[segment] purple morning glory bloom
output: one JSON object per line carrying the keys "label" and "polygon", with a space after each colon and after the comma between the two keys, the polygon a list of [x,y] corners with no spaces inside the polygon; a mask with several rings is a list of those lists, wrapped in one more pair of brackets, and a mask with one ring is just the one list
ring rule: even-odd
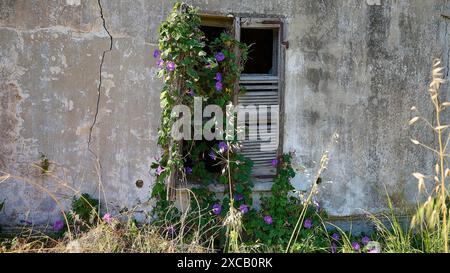
{"label": "purple morning glory bloom", "polygon": [[56,232],[61,231],[64,227],[64,222],[62,220],[58,220],[54,223],[53,228],[53,230]]}
{"label": "purple morning glory bloom", "polygon": [[195,92],[191,89],[190,89],[186,91],[186,94],[190,96],[195,96]]}
{"label": "purple morning glory bloom", "polygon": [[272,161],[272,165],[273,167],[277,167],[279,162],[278,159],[273,159]]}
{"label": "purple morning glory bloom", "polygon": [[227,151],[228,149],[228,145],[224,142],[223,141],[218,144],[219,150],[222,154],[223,153]]}
{"label": "purple morning glory bloom", "polygon": [[304,222],[304,227],[307,229],[311,229],[313,227],[312,220],[310,219],[306,219]]}
{"label": "purple morning glory bloom", "polygon": [[213,208],[212,210],[213,214],[218,215],[220,214],[222,209],[220,204],[215,204],[214,203]]}
{"label": "purple morning glory bloom", "polygon": [[363,245],[367,245],[371,240],[368,236],[364,236],[362,239],[362,241]]}
{"label": "purple morning glory bloom", "polygon": [[169,234],[172,235],[175,233],[175,229],[173,225],[171,225],[166,228],[166,229]]}
{"label": "purple morning glory bloom", "polygon": [[352,247],[355,251],[359,251],[360,249],[361,248],[359,243],[355,242],[352,243]]}
{"label": "purple morning glory bloom", "polygon": [[273,222],[273,220],[271,216],[265,216],[264,219],[265,223],[271,225]]}
{"label": "purple morning glory bloom", "polygon": [[337,245],[333,242],[331,245],[330,250],[331,248],[331,253],[336,253],[337,251]]}
{"label": "purple morning glory bloom", "polygon": [[164,61],[161,59],[160,58],[157,62],[157,66],[160,68],[163,68],[164,65]]}
{"label": "purple morning glory bloom", "polygon": [[166,66],[169,71],[174,71],[175,69],[175,64],[173,62],[169,61],[167,64],[167,66]]}
{"label": "purple morning glory bloom", "polygon": [[336,240],[334,241],[338,241],[342,238],[341,237],[338,233],[333,233],[331,237],[332,237],[332,239]]}
{"label": "purple morning glory bloom", "polygon": [[220,73],[216,73],[215,79],[219,82],[222,82],[222,74]]}
{"label": "purple morning glory bloom", "polygon": [[223,87],[222,83],[221,82],[217,82],[216,85],[216,90],[218,91],[222,91]]}
{"label": "purple morning glory bloom", "polygon": [[225,55],[221,52],[218,52],[215,56],[216,60],[219,62],[223,61],[225,59]]}
{"label": "purple morning glory bloom", "polygon": [[192,174],[192,170],[193,171],[191,167],[186,167],[185,169],[185,173],[188,175]]}
{"label": "purple morning glory bloom", "polygon": [[161,53],[161,51],[157,49],[155,51],[154,49],[153,56],[155,58],[156,58],[160,57]]}
{"label": "purple morning glory bloom", "polygon": [[163,171],[164,173],[165,169],[163,167],[159,166],[158,167],[156,171],[156,173],[159,177],[162,173]]}
{"label": "purple morning glory bloom", "polygon": [[244,214],[245,214],[249,211],[249,207],[247,205],[243,204],[239,207],[239,210]]}
{"label": "purple morning glory bloom", "polygon": [[235,200],[238,201],[242,201],[244,198],[245,197],[241,194],[236,194],[235,196]]}
{"label": "purple morning glory bloom", "polygon": [[210,151],[209,155],[208,153],[209,157],[213,160],[216,160],[217,157],[216,156],[214,152],[215,151]]}

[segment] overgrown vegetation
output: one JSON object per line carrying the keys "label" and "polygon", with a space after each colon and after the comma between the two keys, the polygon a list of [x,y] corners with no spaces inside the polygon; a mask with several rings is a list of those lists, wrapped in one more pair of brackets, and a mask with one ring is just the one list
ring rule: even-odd
{"label": "overgrown vegetation", "polygon": [[[84,194],[74,197],[70,212],[61,211],[63,217],[55,222],[51,228],[53,232],[50,237],[26,226],[18,236],[4,236],[0,241],[0,252],[280,252],[377,253],[381,252],[398,253],[448,252],[449,218],[449,201],[447,180],[450,175],[447,146],[450,141],[449,126],[442,122],[442,113],[450,104],[441,100],[440,87],[444,82],[439,60],[434,62],[429,93],[436,116],[435,122],[427,121],[416,107],[411,108],[416,115],[410,122],[410,126],[422,120],[436,135],[437,147],[432,147],[414,139],[413,144],[419,145],[436,154],[438,159],[432,175],[412,174],[417,178],[419,192],[425,196],[425,202],[418,204],[417,210],[410,221],[399,219],[389,198],[387,204],[390,211],[380,216],[367,215],[375,228],[374,234],[351,234],[328,222],[326,213],[316,199],[322,174],[328,164],[330,147],[326,148],[311,182],[310,188],[305,192],[297,193],[291,183],[296,174],[293,161],[295,157],[292,152],[273,159],[273,166],[278,170],[270,193],[262,198],[260,211],[253,208],[253,185],[251,177],[252,161],[239,154],[239,143],[230,137],[222,141],[174,141],[169,133],[176,118],[170,114],[176,104],[192,105],[195,96],[203,97],[204,102],[217,104],[224,109],[236,92],[243,92],[236,83],[247,56],[248,47],[236,41],[228,34],[224,33],[214,41],[206,41],[200,27],[200,19],[193,7],[178,2],[166,21],[161,24],[159,49],[154,52],[164,84],[161,94],[162,115],[158,141],[164,153],[151,166],[157,177],[150,197],[156,201],[155,207],[145,220],[139,223],[133,217],[135,211],[113,216],[100,208],[101,201]],[[44,155],[40,164],[43,174],[49,175],[49,161]],[[225,189],[221,196],[211,189],[211,185],[220,185]],[[174,195],[183,201],[181,206],[175,206]],[[0,184],[11,177],[6,174],[0,177]],[[337,134],[332,137],[331,146],[337,139]],[[188,181],[196,183],[188,188]],[[3,208],[3,201],[0,205],[0,213]]]}

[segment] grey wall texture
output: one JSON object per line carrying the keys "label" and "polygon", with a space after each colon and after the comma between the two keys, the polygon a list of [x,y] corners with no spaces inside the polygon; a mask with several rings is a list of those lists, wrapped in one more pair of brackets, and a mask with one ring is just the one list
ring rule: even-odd
{"label": "grey wall texture", "polygon": [[[157,45],[157,28],[173,7],[174,1],[138,0],[102,0],[100,7],[97,0],[60,0],[54,1],[0,0],[0,171],[10,174],[11,178],[0,184],[0,202],[5,201],[4,211],[0,213],[0,225],[12,225],[27,220],[36,224],[50,223],[60,218],[60,205],[67,210],[75,190],[101,197],[113,212],[136,208],[138,214],[150,210],[149,194],[154,178],[149,172],[149,165],[159,152],[156,142],[160,111],[159,98],[161,83],[156,77],[155,60],[150,56]],[[321,0],[205,0],[201,1],[186,1],[204,11],[252,16],[279,16],[285,18],[288,47],[286,51],[284,151],[296,151],[296,163],[304,168],[293,181],[298,189],[307,189],[315,169],[334,132],[340,135],[339,141],[331,147],[329,166],[323,174],[319,196],[324,208],[333,216],[359,215],[366,211],[377,212],[386,207],[386,190],[396,205],[413,204],[416,200],[417,184],[411,172],[432,170],[433,155],[413,145],[409,139],[413,136],[433,144],[432,134],[421,127],[409,128],[410,108],[415,105],[429,118],[433,117],[427,91],[433,57],[442,57],[448,79],[449,47],[449,20],[441,15],[450,15],[450,2],[445,0]],[[50,175],[42,175],[38,167],[40,152],[52,160]],[[144,180],[144,187],[138,188],[135,184],[137,180]],[[111,40],[106,30],[113,36],[112,50],[108,51]]]}

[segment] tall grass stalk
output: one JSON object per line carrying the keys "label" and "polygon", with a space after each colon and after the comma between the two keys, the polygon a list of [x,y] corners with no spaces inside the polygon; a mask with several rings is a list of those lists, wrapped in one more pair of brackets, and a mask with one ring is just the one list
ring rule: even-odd
{"label": "tall grass stalk", "polygon": [[328,164],[329,158],[329,152],[333,144],[338,140],[339,136],[337,133],[334,133],[331,141],[326,150],[322,156],[320,162],[319,167],[313,179],[310,191],[303,205],[302,209],[292,233],[290,239],[286,248],[285,253],[288,253],[292,251],[293,244],[297,241],[307,212],[310,204],[311,204],[313,198],[317,193],[318,182],[320,177],[322,173],[326,168]]}
{"label": "tall grass stalk", "polygon": [[[416,214],[412,220],[412,226],[417,227],[423,232],[440,230],[442,241],[442,251],[448,254],[449,216],[449,212],[447,208],[447,200],[448,196],[447,183],[447,179],[450,174],[447,161],[449,157],[447,149],[450,139],[450,133],[448,133],[449,125],[443,123],[442,114],[445,109],[450,106],[450,102],[442,102],[440,94],[440,87],[445,82],[442,71],[444,70],[439,59],[433,60],[432,75],[432,80],[429,86],[428,92],[435,111],[435,122],[436,126],[434,127],[431,122],[424,118],[416,107],[412,107],[412,111],[416,113],[416,116],[410,120],[409,124],[412,125],[421,120],[425,122],[433,131],[436,136],[438,143],[437,147],[433,148],[414,139],[410,140],[415,144],[423,147],[431,151],[437,155],[438,160],[435,167],[435,175],[429,176],[418,173],[412,174],[418,179],[419,193],[426,192],[428,195],[428,199],[424,204],[420,206]],[[432,192],[428,193],[426,181],[429,177],[434,184],[434,188]]]}

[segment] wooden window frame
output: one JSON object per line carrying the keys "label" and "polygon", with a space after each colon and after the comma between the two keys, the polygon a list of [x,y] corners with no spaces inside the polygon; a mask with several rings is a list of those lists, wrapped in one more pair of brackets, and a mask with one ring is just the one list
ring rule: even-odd
{"label": "wooden window frame", "polygon": [[[200,13],[202,20],[202,25],[206,26],[221,27],[229,27],[237,42],[241,40],[241,29],[245,28],[256,29],[274,29],[277,36],[274,36],[274,44],[272,58],[273,58],[272,62],[276,71],[274,72],[273,76],[277,76],[278,80],[278,94],[279,116],[279,124],[278,147],[275,154],[280,157],[283,153],[284,139],[284,119],[285,107],[284,103],[285,83],[285,51],[288,47],[288,45],[285,41],[285,34],[284,27],[285,23],[282,17],[258,17],[240,16],[205,13]],[[239,82],[237,82],[235,88],[235,95],[232,102],[237,106],[238,100],[239,86]],[[262,182],[265,182],[272,179],[272,182],[274,175],[259,177]],[[271,74],[263,74],[267,76]],[[242,74],[245,75],[252,75],[250,74]]]}

